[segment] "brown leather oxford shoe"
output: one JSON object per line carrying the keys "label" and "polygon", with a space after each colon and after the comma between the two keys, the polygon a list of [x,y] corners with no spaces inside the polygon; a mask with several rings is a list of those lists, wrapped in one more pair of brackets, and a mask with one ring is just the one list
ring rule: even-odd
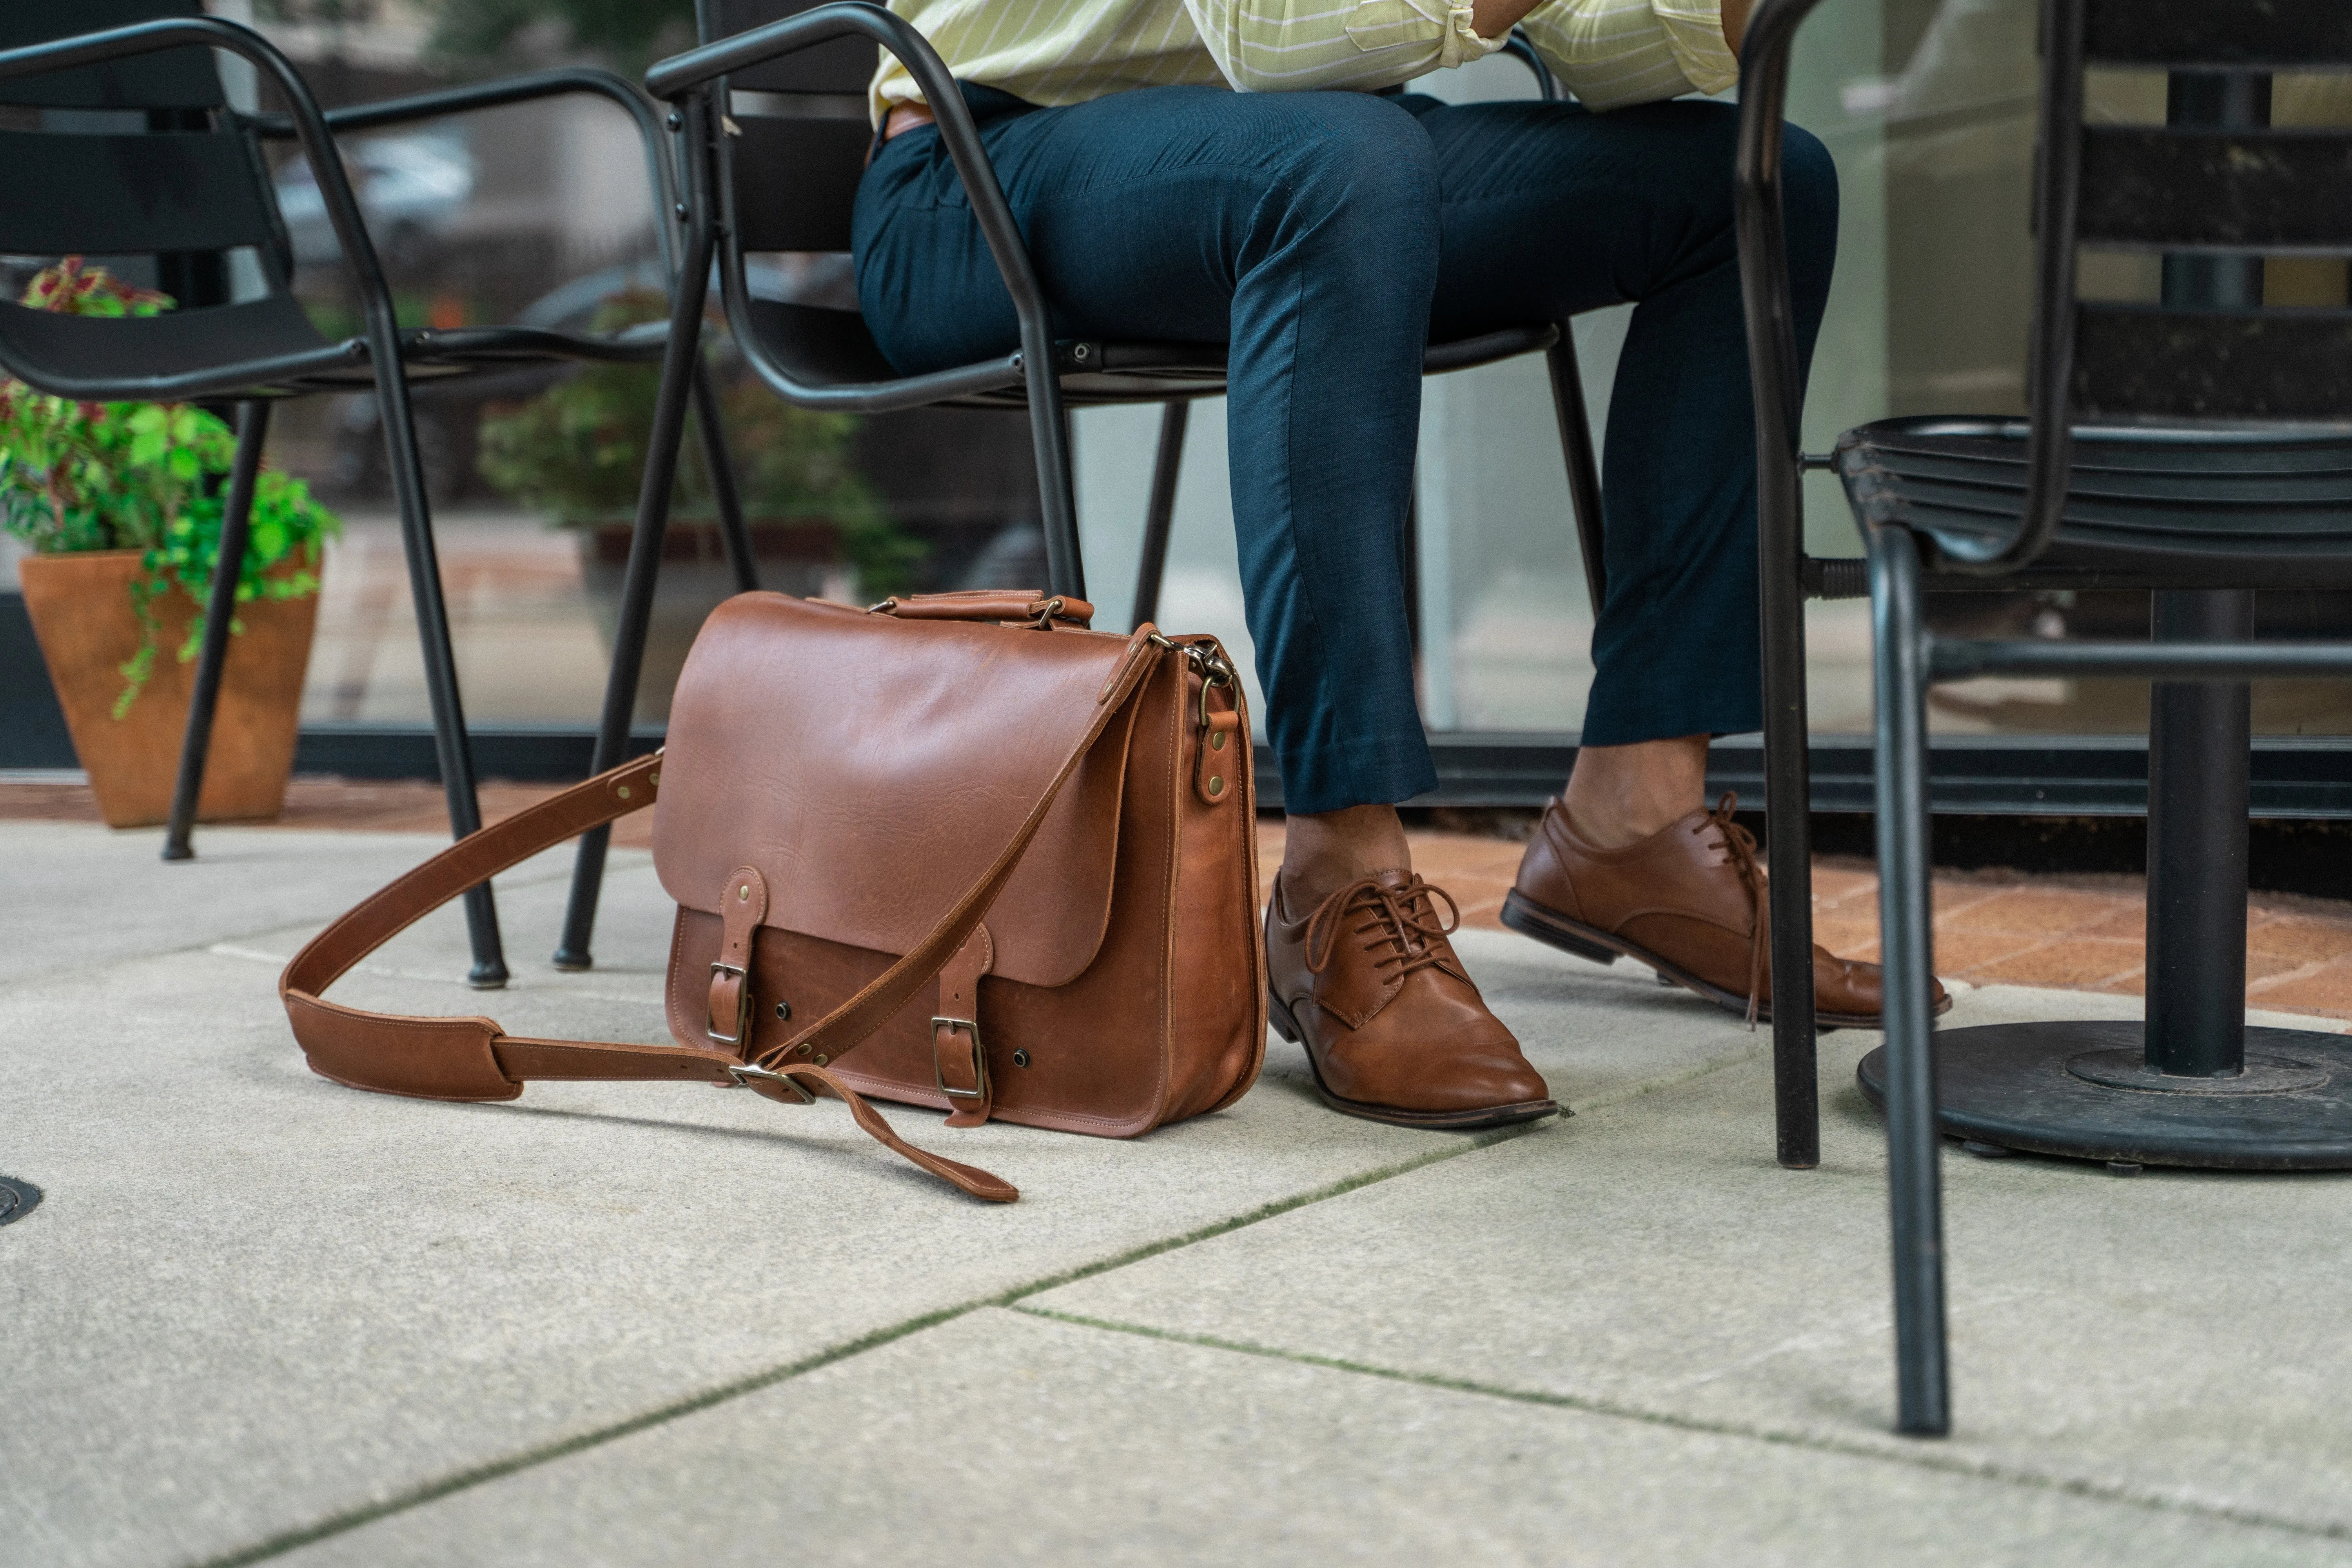
{"label": "brown leather oxford shoe", "polygon": [[[1770,1018],[1769,910],[1765,872],[1756,859],[1754,837],[1732,820],[1737,797],[1727,793],[1715,812],[1694,811],[1645,840],[1614,849],[1597,848],[1578,837],[1560,798],[1550,801],[1526,853],[1500,917],[1506,925],[1559,948],[1607,964],[1622,954],[1652,966],[1659,974],[1753,1020]],[[1838,958],[1816,944],[1812,950],[1817,1026],[1882,1028],[1882,975],[1878,965]],[[1938,982],[1933,989],[1933,1013],[1948,1011],[1951,1000]]]}
{"label": "brown leather oxford shoe", "polygon": [[[1412,1127],[1463,1130],[1534,1120],[1559,1110],[1542,1078],[1525,1059],[1514,1037],[1486,1007],[1447,939],[1459,918],[1444,891],[1404,870],[1390,870],[1366,878],[1326,899],[1307,919],[1294,921],[1286,909],[1280,879],[1267,907],[1265,935],[1270,1016],[1284,1039],[1305,1045],[1322,1100],[1347,1114]],[[1451,923],[1437,914],[1441,900],[1452,914]]]}

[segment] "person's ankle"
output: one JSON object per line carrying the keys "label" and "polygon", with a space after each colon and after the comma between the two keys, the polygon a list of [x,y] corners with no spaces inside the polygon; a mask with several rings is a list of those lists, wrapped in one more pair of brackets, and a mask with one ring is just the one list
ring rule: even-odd
{"label": "person's ankle", "polygon": [[1597,849],[1624,848],[1655,836],[1704,805],[1706,736],[1693,736],[1581,750],[1562,796],[1564,809],[1579,837]]}
{"label": "person's ankle", "polygon": [[1593,848],[1607,850],[1629,847],[1656,835],[1682,817],[1683,813],[1665,814],[1655,808],[1646,811],[1617,802],[1600,803],[1562,795],[1567,820],[1578,837]]}
{"label": "person's ankle", "polygon": [[1332,895],[1365,878],[1393,869],[1410,870],[1412,856],[1393,806],[1371,805],[1287,819],[1284,863],[1279,875],[1282,910],[1291,921],[1306,918]]}

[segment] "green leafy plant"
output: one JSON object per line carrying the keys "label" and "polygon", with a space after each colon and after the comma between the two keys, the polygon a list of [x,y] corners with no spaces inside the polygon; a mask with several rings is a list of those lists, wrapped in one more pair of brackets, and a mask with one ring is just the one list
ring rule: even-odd
{"label": "green leafy plant", "polygon": [[[481,424],[478,468],[495,489],[571,525],[629,521],[635,514],[659,380],[655,367],[601,364],[583,369],[526,402],[490,407]],[[720,396],[744,510],[751,518],[821,520],[831,527],[843,559],[857,572],[859,594],[877,598],[907,589],[929,546],[896,527],[874,488],[851,460],[857,417],[792,407],[749,378],[733,378]],[[682,447],[671,510],[678,518],[707,519],[716,514],[700,445],[689,439]],[[667,300],[659,291],[638,289],[616,294],[600,308],[591,327],[604,332],[667,316]]]}
{"label": "green leafy plant", "polygon": [[[235,434],[219,417],[189,405],[83,403],[43,394],[15,379],[0,380],[0,527],[41,554],[125,549],[142,551],[142,571],[130,590],[141,627],[142,646],[119,668],[127,683],[113,710],[117,718],[126,715],[154,668],[161,629],[154,604],[176,585],[201,605],[217,563],[225,508],[223,490],[236,454]],[[321,544],[340,531],[340,520],[312,500],[303,481],[267,467],[257,475],[247,548],[239,571],[236,600],[299,598],[318,592]],[[31,308],[88,317],[150,316],[173,307],[169,297],[133,287],[71,256],[37,275],[21,301]],[[199,618],[175,655],[183,663],[194,659],[202,639]]]}

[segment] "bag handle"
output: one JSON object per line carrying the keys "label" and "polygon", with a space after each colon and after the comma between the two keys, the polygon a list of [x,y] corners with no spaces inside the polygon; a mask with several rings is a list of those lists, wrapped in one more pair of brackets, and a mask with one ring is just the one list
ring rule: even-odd
{"label": "bag handle", "polygon": [[1089,627],[1095,606],[1086,600],[1068,595],[1048,595],[1037,591],[1016,590],[970,590],[894,596],[869,607],[872,612],[907,620],[945,620],[1000,623],[1025,621],[1043,628],[1058,624],[1082,629]]}
{"label": "bag handle", "polygon": [[786,1061],[803,1044],[835,1060],[879,1028],[943,967],[983,918],[1087,752],[1155,665],[1152,650],[1169,646],[1149,624],[1134,632],[1119,664],[1097,698],[1095,713],[1010,841],[919,942],[866,986],[799,1035],[748,1063],[727,1051],[698,1047],[513,1037],[488,1017],[415,1017],[377,1013],[325,1001],[320,994],[370,953],[424,915],[538,852],[655,804],[664,756],[658,752],[598,775],[458,841],[379,890],[326,927],[292,958],[279,978],[280,999],[314,1071],[349,1086],[410,1096],[467,1101],[514,1100],[530,1079],[696,1081],[745,1087],[781,1103],[813,1104],[816,1086],[844,1100],[860,1127],[898,1153],[977,1198],[1011,1203],[1018,1190],[990,1173],[908,1145],[860,1095],[825,1068]]}

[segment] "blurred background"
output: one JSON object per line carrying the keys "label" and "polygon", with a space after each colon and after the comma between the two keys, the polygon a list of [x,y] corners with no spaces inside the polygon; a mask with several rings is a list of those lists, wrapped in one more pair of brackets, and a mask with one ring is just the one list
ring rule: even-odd
{"label": "blurred background", "polygon": [[[1845,426],[1886,414],[2021,412],[2030,255],[2025,208],[2033,141],[2034,0],[1829,0],[1801,36],[1792,113],[1837,155],[1844,196],[1839,274],[1808,403],[1807,448],[1823,451]],[[597,712],[655,373],[597,368],[474,382],[417,400],[469,718],[478,725],[589,726]],[[408,324],[625,321],[661,311],[656,219],[640,144],[626,117],[602,101],[573,98],[346,141],[346,153]],[[1418,584],[1425,718],[1440,732],[1570,738],[1582,719],[1591,626],[1542,364],[1531,358],[1428,383],[1420,451]],[[786,411],[721,352],[718,370],[767,586],[857,600],[898,591],[1043,582],[1035,489],[1024,417],[993,412],[928,411],[860,419]],[[689,0],[214,0],[216,13],[253,23],[293,56],[330,107],[560,62],[593,61],[630,74],[693,39]],[[373,398],[353,396],[289,404],[273,426],[271,455],[342,513],[347,529],[331,551],[304,711],[307,725],[415,725],[428,711]],[[1195,408],[1160,620],[1176,629],[1215,632],[1246,656],[1224,468],[1223,405]],[[1074,433],[1090,587],[1105,626],[1125,626],[1158,416],[1156,408],[1081,411]],[[1939,689],[1934,721],[1944,733],[2123,736],[2145,731],[2146,689],[2126,683],[2011,680]],[[639,721],[659,723],[685,643],[728,584],[691,436]],[[1934,606],[1945,625],[2054,637],[2144,632],[2145,595],[1969,596]],[[1864,732],[1870,718],[1866,605],[1811,606],[1812,716],[1818,731]],[[357,324],[314,184],[291,157],[277,174],[306,306],[330,331]],[[2352,700],[2337,684],[2258,688],[2258,733],[2352,734]],[[815,305],[850,301],[846,257],[777,256],[756,272],[754,290]],[[1575,331],[1598,437],[1630,306],[1582,317]],[[2345,595],[2263,595],[2265,635],[2352,633]],[[1418,85],[1456,100],[1528,95],[1525,68],[1501,56]],[[2343,263],[2272,263],[2269,289],[2278,302],[2346,303]],[[1861,553],[1833,479],[1810,478],[1808,536],[1816,553]],[[2161,120],[2162,79],[2120,77],[2102,83],[2095,111],[2112,119]],[[2352,119],[2345,86],[2282,79],[2278,119]],[[2123,258],[2090,268],[2090,286],[2125,295],[2155,288],[2154,264]]]}

